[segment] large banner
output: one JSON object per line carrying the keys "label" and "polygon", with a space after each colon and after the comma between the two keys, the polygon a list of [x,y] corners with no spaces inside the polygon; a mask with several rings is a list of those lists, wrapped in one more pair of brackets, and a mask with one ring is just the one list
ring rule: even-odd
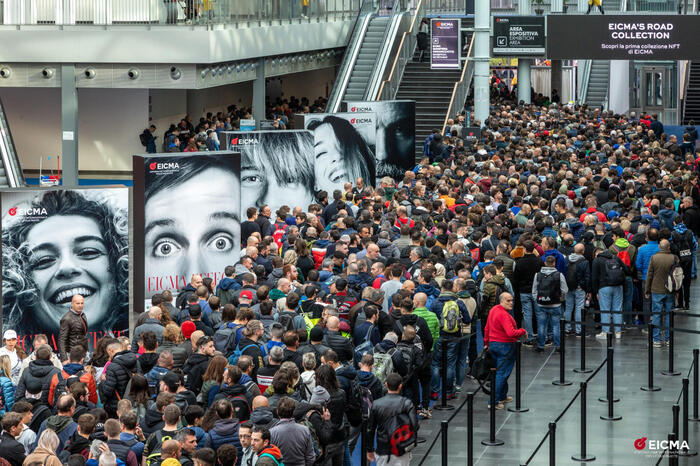
{"label": "large banner", "polygon": [[224,148],[241,153],[241,213],[250,207],[270,206],[273,213],[283,205],[294,207],[298,206],[306,210],[310,204],[316,202],[316,191],[332,189],[331,176],[334,181],[338,177],[334,169],[326,174],[329,164],[316,163],[313,132],[305,130],[277,130],[279,131],[224,132]]}
{"label": "large banner", "polygon": [[545,32],[545,20],[544,16],[493,16],[493,55],[499,55],[511,57],[520,56],[544,56],[546,43]]}
{"label": "large banner", "polygon": [[355,101],[345,102],[348,113],[376,113],[376,127],[375,140],[369,143],[375,147],[376,167],[376,177],[379,181],[382,177],[388,176],[398,180],[402,180],[406,170],[410,170],[415,166],[416,154],[416,101],[397,100],[393,101]]}
{"label": "large banner", "polygon": [[84,296],[84,310],[88,324],[88,339],[91,350],[104,333],[111,332],[117,336],[129,331],[129,188],[83,188],[73,189],[51,188],[46,189],[16,189],[0,191],[0,228],[2,232],[2,287],[3,331],[11,329],[17,332],[20,346],[29,349],[33,335],[46,333],[50,345],[57,349],[60,319],[69,311],[73,295]]}
{"label": "large banner", "polygon": [[376,133],[376,114],[368,113],[359,115],[355,113],[312,113],[295,115],[295,120],[302,128],[312,131],[314,139],[314,151],[316,179],[317,188],[325,189],[330,195],[334,189],[343,190],[343,183],[348,182],[356,183],[357,178],[362,177],[365,183],[374,186],[376,173],[375,149]]}
{"label": "large banner", "polygon": [[[547,57],[551,59],[601,59],[624,60],[700,60],[700,49],[697,45],[698,31],[700,27],[700,17],[695,15],[547,15]],[[581,33],[572,33],[572,31],[581,31]]]}
{"label": "large banner", "polygon": [[431,50],[430,54],[431,60],[431,69],[461,69],[460,62],[460,19],[431,19]]}
{"label": "large banner", "polygon": [[215,286],[224,275],[224,268],[239,261],[241,210],[240,185],[240,154],[224,151],[161,156],[135,156],[133,160],[134,186],[134,308],[138,313],[144,307],[144,300],[165,290],[175,291],[186,286],[194,274],[212,278]]}

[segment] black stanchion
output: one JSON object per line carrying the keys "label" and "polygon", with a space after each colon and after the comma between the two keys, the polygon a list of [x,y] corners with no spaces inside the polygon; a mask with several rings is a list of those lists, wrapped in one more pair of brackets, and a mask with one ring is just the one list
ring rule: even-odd
{"label": "black stanchion", "polygon": [[515,407],[509,407],[508,410],[510,412],[520,413],[529,411],[529,408],[522,408],[521,405],[521,352],[522,344],[519,340],[517,343],[516,341],[515,354],[516,359],[515,364],[515,379],[516,383],[515,394]]}
{"label": "black stanchion", "polygon": [[367,461],[367,447],[366,443],[367,421],[366,417],[363,414],[362,418],[361,427],[360,439],[361,439],[360,445],[361,451],[361,466],[367,466],[368,462]]}
{"label": "black stanchion", "polygon": [[[608,394],[613,392],[612,387],[613,380],[614,362],[614,351],[612,345],[612,333],[607,333],[607,348],[606,371],[606,397],[600,397],[599,401],[603,403],[608,403],[609,396]],[[613,403],[621,401],[619,400],[621,399],[613,397],[612,399]]]}
{"label": "black stanchion", "polygon": [[586,369],[586,337],[587,333],[586,326],[587,317],[586,312],[586,308],[584,307],[581,312],[581,334],[580,359],[580,367],[572,369],[576,373],[589,373],[593,371],[592,369]]}
{"label": "black stanchion", "polygon": [[619,421],[623,417],[614,415],[614,402],[615,402],[613,385],[614,349],[611,347],[607,347],[607,359],[606,363],[607,369],[607,395],[608,412],[607,416],[600,416],[601,420],[614,421]]}
{"label": "black stanchion", "polygon": [[660,391],[661,388],[653,385],[653,333],[653,325],[651,322],[651,315],[648,315],[649,321],[647,326],[648,334],[648,382],[646,386],[639,387],[643,391]]}
{"label": "black stanchion", "polygon": [[549,425],[549,466],[555,466],[556,462],[556,440],[555,436],[556,430],[556,423],[551,422]]}
{"label": "black stanchion", "polygon": [[674,325],[674,312],[672,309],[668,314],[667,320],[668,319],[669,345],[668,364],[668,368],[666,371],[662,371],[661,374],[665,376],[678,376],[682,374],[674,369],[674,349],[675,331],[673,331]]}
{"label": "black stanchion", "polygon": [[[689,392],[689,379],[685,378],[682,381],[682,435],[681,439],[689,443]],[[692,450],[688,447],[682,447],[679,453],[680,456],[688,457],[697,455],[697,451]]]}
{"label": "black stanchion", "polygon": [[698,349],[693,349],[693,405],[694,403],[693,412],[693,416],[688,419],[691,421],[696,422],[700,422],[700,416],[699,409],[700,411],[699,400],[699,378],[700,366],[699,368],[700,350]]}
{"label": "black stanchion", "polygon": [[585,381],[580,383],[581,397],[580,436],[581,434],[581,450],[579,455],[572,455],[572,460],[579,462],[589,462],[595,460],[595,456],[587,455],[586,446],[587,441],[586,437],[587,415],[586,399],[587,393],[587,384]]}
{"label": "black stanchion", "polygon": [[448,421],[444,419],[441,423],[441,432],[442,454],[442,463],[441,461],[442,466],[448,466]]}
{"label": "black stanchion", "polygon": [[672,406],[672,427],[673,431],[677,436],[680,431],[679,424],[680,411],[680,407],[677,403]]}
{"label": "black stanchion", "polygon": [[470,391],[467,395],[467,466],[473,466],[473,455],[474,451],[473,436],[473,405],[474,393]]}
{"label": "black stanchion", "polygon": [[560,345],[559,349],[560,353],[560,370],[559,379],[552,382],[553,385],[560,386],[568,386],[572,385],[572,381],[566,381],[565,378],[565,321],[562,317],[559,322],[560,328]]}
{"label": "black stanchion", "polygon": [[454,406],[448,404],[447,401],[447,347],[448,345],[446,340],[443,340],[441,344],[441,375],[442,381],[441,400],[441,404],[433,406],[435,410],[453,410]]}
{"label": "black stanchion", "polygon": [[669,466],[678,466],[678,462],[677,439],[677,433],[669,433],[668,438],[669,443],[668,452],[669,462]]}
{"label": "black stanchion", "polygon": [[496,409],[496,380],[495,382],[496,374],[496,369],[492,367],[490,378],[491,385],[490,396],[490,417],[489,440],[481,440],[481,444],[487,446],[499,446],[504,444],[504,441],[496,438],[495,426],[496,422],[496,417],[495,413]]}

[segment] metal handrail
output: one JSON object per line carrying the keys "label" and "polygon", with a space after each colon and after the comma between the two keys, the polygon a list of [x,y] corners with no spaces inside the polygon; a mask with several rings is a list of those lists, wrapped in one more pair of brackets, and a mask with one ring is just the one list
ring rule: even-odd
{"label": "metal handrail", "polygon": [[367,101],[374,100],[381,85],[381,79],[384,73],[396,36],[396,29],[400,26],[402,17],[405,11],[401,6],[402,0],[395,0],[392,9],[392,15],[390,20],[386,25],[380,48],[377,56],[376,65],[373,70],[366,88],[363,100]]}
{"label": "metal handrail", "polygon": [[[389,100],[394,99],[399,88],[406,65],[413,56],[417,42],[415,31],[417,19],[423,17],[426,10],[424,0],[419,0],[415,10],[414,16],[409,30],[403,33],[397,53],[394,59],[390,73],[386,80],[382,81],[379,91],[377,95],[377,100]],[[383,93],[388,87],[387,94]]]}
{"label": "metal handrail", "polygon": [[326,111],[330,113],[334,113],[338,111],[359,53],[363,39],[369,26],[370,21],[376,14],[376,8],[369,9],[366,5],[374,5],[374,0],[363,0],[358,16],[354,24],[343,60],[339,68],[335,84],[327,101]]}
{"label": "metal handrail", "polygon": [[682,95],[681,105],[679,105],[679,111],[681,119],[679,123],[683,124],[685,113],[685,108],[687,100],[687,92],[690,70],[691,64],[690,60],[686,60],[683,62],[684,68],[682,75],[681,87],[681,91],[680,95]]}
{"label": "metal handrail", "polygon": [[16,188],[25,186],[25,180],[18,159],[14,143],[6,116],[4,107],[0,101],[0,151],[9,187]]}
{"label": "metal handrail", "polygon": [[464,106],[474,74],[474,62],[472,59],[472,54],[475,36],[475,34],[472,34],[466,60],[465,61],[460,79],[454,86],[449,107],[447,111],[443,125],[441,129],[442,130],[447,127],[447,122],[455,113],[455,106],[457,102],[460,102],[460,112]]}
{"label": "metal handrail", "polygon": [[590,75],[592,67],[592,60],[583,60],[583,76],[581,82],[581,91],[579,95],[579,104],[581,105],[585,104],[587,96],[588,86],[590,78]]}

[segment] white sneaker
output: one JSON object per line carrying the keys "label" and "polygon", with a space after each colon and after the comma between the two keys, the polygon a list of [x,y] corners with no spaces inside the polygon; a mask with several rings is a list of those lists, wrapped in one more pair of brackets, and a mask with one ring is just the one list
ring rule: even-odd
{"label": "white sneaker", "polygon": [[607,339],[607,334],[606,332],[602,332],[596,335],[597,340],[598,339],[605,340]]}
{"label": "white sneaker", "polygon": [[621,339],[622,335],[622,333],[620,332],[615,332],[615,338],[617,339]]}

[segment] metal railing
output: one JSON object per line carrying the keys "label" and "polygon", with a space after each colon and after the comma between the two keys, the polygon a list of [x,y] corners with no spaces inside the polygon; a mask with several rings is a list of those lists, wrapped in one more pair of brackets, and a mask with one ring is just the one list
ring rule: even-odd
{"label": "metal railing", "polygon": [[657,13],[680,13],[682,6],[682,0],[627,0],[627,10],[625,11],[632,12]]}
{"label": "metal railing", "polygon": [[687,96],[687,91],[689,83],[690,74],[691,62],[690,60],[685,60],[681,62],[683,67],[681,82],[681,89],[679,94],[680,98],[678,103],[679,115],[678,123],[683,124],[685,113],[685,108]]}
{"label": "metal railing", "polygon": [[17,154],[9,126],[2,103],[0,101],[0,155],[2,158],[6,177],[9,187],[14,188],[26,186],[22,170],[20,166]]}
{"label": "metal railing", "polygon": [[362,4],[350,35],[350,39],[336,77],[336,82],[332,89],[327,102],[326,111],[330,113],[334,113],[338,111],[359,53],[363,39],[369,26],[370,21],[376,14],[376,8],[373,0],[363,0]]}
{"label": "metal railing", "polygon": [[592,60],[582,60],[583,69],[582,74],[581,84],[579,97],[578,102],[580,104],[584,104],[586,100],[592,65]]}
{"label": "metal railing", "polygon": [[401,6],[405,4],[405,0],[394,0],[391,18],[385,29],[383,37],[381,41],[381,47],[378,54],[376,64],[371,74],[363,100],[369,101],[374,100],[378,95],[383,84],[382,78],[385,74],[387,64],[391,58],[391,53],[394,48],[394,44],[406,9]]}
{"label": "metal railing", "polygon": [[377,100],[390,100],[394,99],[398,91],[405,69],[406,65],[413,57],[417,42],[417,28],[426,11],[426,2],[429,0],[419,0],[416,6],[411,26],[402,36],[397,53],[394,59],[388,78],[382,82],[377,95]]}
{"label": "metal railing", "polygon": [[447,125],[447,121],[459,112],[463,110],[466,102],[474,75],[474,62],[472,59],[472,55],[475,37],[475,34],[472,34],[468,51],[467,58],[464,63],[460,80],[454,86],[450,102],[442,128],[444,129]]}
{"label": "metal railing", "polygon": [[211,25],[218,24],[291,22],[322,21],[341,18],[345,19],[354,17],[360,8],[361,0],[99,0],[3,0],[2,5],[2,25],[75,25],[88,24],[101,25],[124,24],[173,25]]}

